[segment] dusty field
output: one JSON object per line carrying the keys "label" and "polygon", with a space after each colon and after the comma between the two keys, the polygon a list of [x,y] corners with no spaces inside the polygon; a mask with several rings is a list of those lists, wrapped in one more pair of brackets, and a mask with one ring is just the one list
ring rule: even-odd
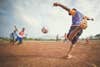
{"label": "dusty field", "polygon": [[21,45],[12,45],[7,42],[0,41],[0,67],[100,67],[100,40],[93,40],[88,44],[83,44],[86,42],[82,41],[78,43],[77,44],[73,49],[74,50],[70,53],[74,56],[72,58],[68,59],[64,59],[61,57],[65,56],[65,55],[67,51],[69,46],[69,42],[65,43],[64,43],[61,41],[57,42],[53,41],[26,41]]}

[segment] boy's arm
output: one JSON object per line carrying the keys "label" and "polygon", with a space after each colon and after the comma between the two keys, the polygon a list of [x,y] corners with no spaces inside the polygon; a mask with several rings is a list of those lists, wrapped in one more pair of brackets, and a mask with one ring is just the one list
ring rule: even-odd
{"label": "boy's arm", "polygon": [[92,18],[90,18],[86,16],[84,16],[83,19],[85,19],[94,21],[94,19]]}
{"label": "boy's arm", "polygon": [[14,25],[15,31],[18,31],[17,27],[15,26]]}
{"label": "boy's arm", "polygon": [[69,12],[71,10],[69,8],[59,3],[56,2],[52,5],[55,6],[59,6]]}

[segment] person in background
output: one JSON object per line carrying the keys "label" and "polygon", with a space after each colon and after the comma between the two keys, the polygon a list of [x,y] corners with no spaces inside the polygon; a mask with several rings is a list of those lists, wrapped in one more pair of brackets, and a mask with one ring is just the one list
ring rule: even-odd
{"label": "person in background", "polygon": [[64,37],[64,43],[68,42],[67,41],[67,34],[65,32]]}
{"label": "person in background", "polygon": [[17,31],[17,36],[15,42],[19,41],[18,42],[18,44],[22,44],[23,40],[23,39],[25,36],[25,28],[22,28],[22,29],[19,33],[17,28],[16,27]]}
{"label": "person in background", "polygon": [[88,37],[85,39],[86,43],[86,44],[90,44],[89,38]]}
{"label": "person in background", "polygon": [[60,40],[59,39],[59,35],[57,33],[56,37],[56,41]]}
{"label": "person in background", "polygon": [[10,33],[10,44],[14,44],[13,45],[15,44],[15,40],[17,36],[16,32],[17,32],[16,26],[14,26],[14,29],[12,33]]}

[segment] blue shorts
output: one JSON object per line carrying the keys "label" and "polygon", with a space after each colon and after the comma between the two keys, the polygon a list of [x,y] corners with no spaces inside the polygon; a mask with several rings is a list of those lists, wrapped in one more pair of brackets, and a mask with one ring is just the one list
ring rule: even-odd
{"label": "blue shorts", "polygon": [[19,43],[22,43],[23,38],[22,38],[18,36],[17,35],[16,41],[19,41]]}
{"label": "blue shorts", "polygon": [[75,44],[79,38],[80,34],[81,35],[83,31],[79,26],[71,26],[68,34],[67,37],[71,42],[73,44]]}

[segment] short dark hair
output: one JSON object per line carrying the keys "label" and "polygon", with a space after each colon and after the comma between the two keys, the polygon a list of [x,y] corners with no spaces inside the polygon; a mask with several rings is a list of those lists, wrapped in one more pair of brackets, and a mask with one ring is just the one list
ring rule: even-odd
{"label": "short dark hair", "polygon": [[[73,8],[71,9],[76,11],[78,9],[75,8]],[[71,15],[70,12],[69,15]]]}
{"label": "short dark hair", "polygon": [[76,11],[78,9],[75,8],[71,9]]}

